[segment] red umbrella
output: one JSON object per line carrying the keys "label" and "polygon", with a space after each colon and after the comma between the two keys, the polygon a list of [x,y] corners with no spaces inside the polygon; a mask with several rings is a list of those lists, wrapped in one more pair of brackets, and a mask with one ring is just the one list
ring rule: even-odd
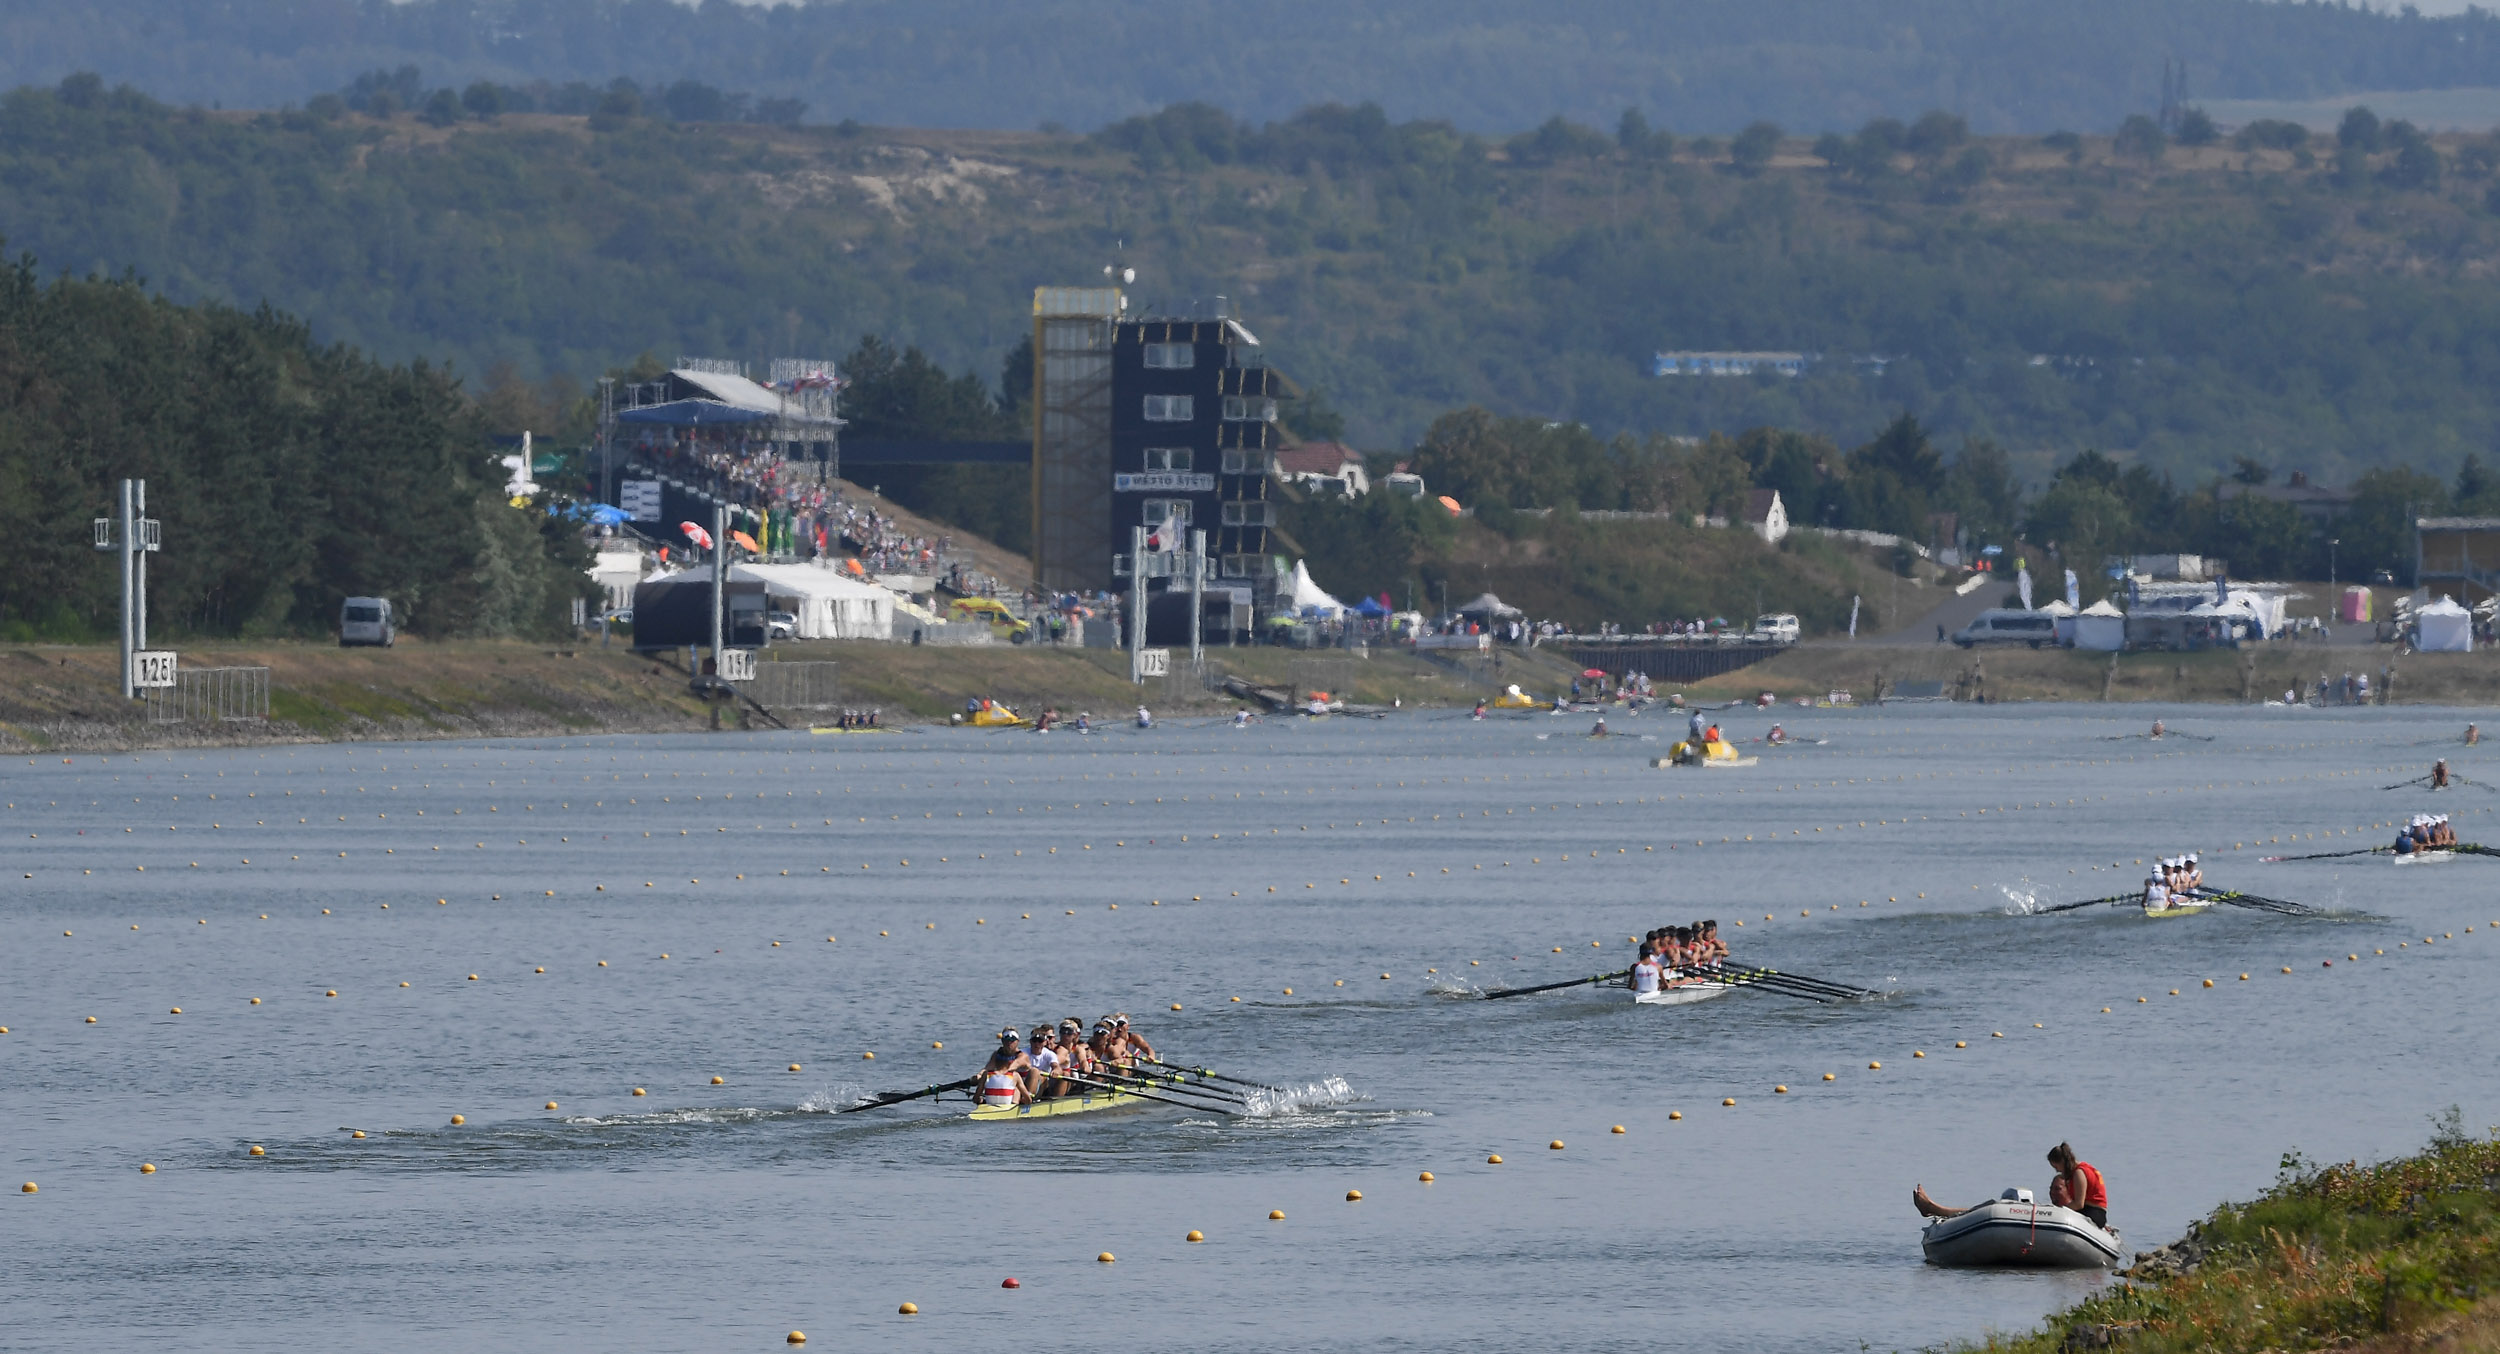
{"label": "red umbrella", "polygon": [[1581,675],[1585,678],[1601,678],[1609,675],[1603,670],[1591,668],[1584,671]]}
{"label": "red umbrella", "polygon": [[700,549],[710,549],[713,545],[713,539],[703,527],[691,521],[685,521],[680,524],[680,531]]}

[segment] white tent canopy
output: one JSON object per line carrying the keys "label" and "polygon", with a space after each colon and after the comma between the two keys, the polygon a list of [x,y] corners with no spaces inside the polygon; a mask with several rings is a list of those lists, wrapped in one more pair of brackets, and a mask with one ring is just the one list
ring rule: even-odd
{"label": "white tent canopy", "polygon": [[2115,652],[2124,647],[2125,615],[2105,597],[2079,612],[2072,620],[2073,628],[2072,644],[2076,649],[2106,652]]}
{"label": "white tent canopy", "polygon": [[1341,601],[1317,585],[1311,578],[1303,561],[1297,560],[1291,576],[1289,599],[1291,605],[1296,611],[1315,610],[1325,613],[1343,612],[1347,608]]}
{"label": "white tent canopy", "polygon": [[796,616],[796,636],[801,639],[889,639],[893,631],[893,594],[883,587],[848,578],[831,568],[802,564],[771,565],[744,563],[730,566],[732,580],[762,583],[774,609],[787,609]]}
{"label": "white tent canopy", "polygon": [[2472,648],[2472,613],[2443,593],[2437,601],[2422,607],[2416,612],[2417,648],[2425,652],[2470,652]]}
{"label": "white tent canopy", "polygon": [[1519,617],[1525,614],[1517,608],[1504,603],[1494,594],[1487,592],[1457,608],[1457,614],[1472,616],[1481,615],[1494,619]]}

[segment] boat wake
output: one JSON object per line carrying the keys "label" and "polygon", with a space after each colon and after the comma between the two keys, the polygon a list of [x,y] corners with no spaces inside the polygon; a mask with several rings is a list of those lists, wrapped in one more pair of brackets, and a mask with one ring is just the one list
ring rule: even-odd
{"label": "boat wake", "polygon": [[1430,995],[1456,999],[1470,999],[1484,996],[1484,989],[1462,979],[1448,976],[1435,977],[1427,983],[1426,990]]}
{"label": "boat wake", "polygon": [[1298,1087],[1256,1088],[1245,1092],[1243,1113],[1250,1117],[1274,1117],[1314,1108],[1325,1108],[1356,1103],[1368,1098],[1353,1091],[1349,1083],[1342,1076],[1331,1076]]}
{"label": "boat wake", "polygon": [[2038,910],[2038,899],[2036,894],[2001,885],[2000,889],[2012,904],[2007,915],[2035,915]]}

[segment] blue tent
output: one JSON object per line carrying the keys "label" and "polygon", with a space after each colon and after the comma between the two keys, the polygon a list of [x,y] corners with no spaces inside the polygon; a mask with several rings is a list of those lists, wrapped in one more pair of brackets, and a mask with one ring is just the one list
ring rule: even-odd
{"label": "blue tent", "polygon": [[1351,610],[1366,617],[1380,617],[1389,614],[1389,608],[1385,606],[1376,598],[1367,596],[1361,599]]}
{"label": "blue tent", "polygon": [[606,504],[570,503],[558,509],[558,515],[569,518],[586,518],[596,525],[609,526],[617,525],[631,520],[629,515],[619,507]]}

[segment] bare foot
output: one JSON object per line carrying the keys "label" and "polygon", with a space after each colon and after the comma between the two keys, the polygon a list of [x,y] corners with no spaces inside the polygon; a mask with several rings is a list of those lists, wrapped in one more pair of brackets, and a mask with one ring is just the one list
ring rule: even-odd
{"label": "bare foot", "polygon": [[1967,1210],[1937,1204],[1924,1192],[1923,1185],[1914,1186],[1913,1203],[1920,1215],[1933,1218],[1948,1218],[1956,1216]]}

